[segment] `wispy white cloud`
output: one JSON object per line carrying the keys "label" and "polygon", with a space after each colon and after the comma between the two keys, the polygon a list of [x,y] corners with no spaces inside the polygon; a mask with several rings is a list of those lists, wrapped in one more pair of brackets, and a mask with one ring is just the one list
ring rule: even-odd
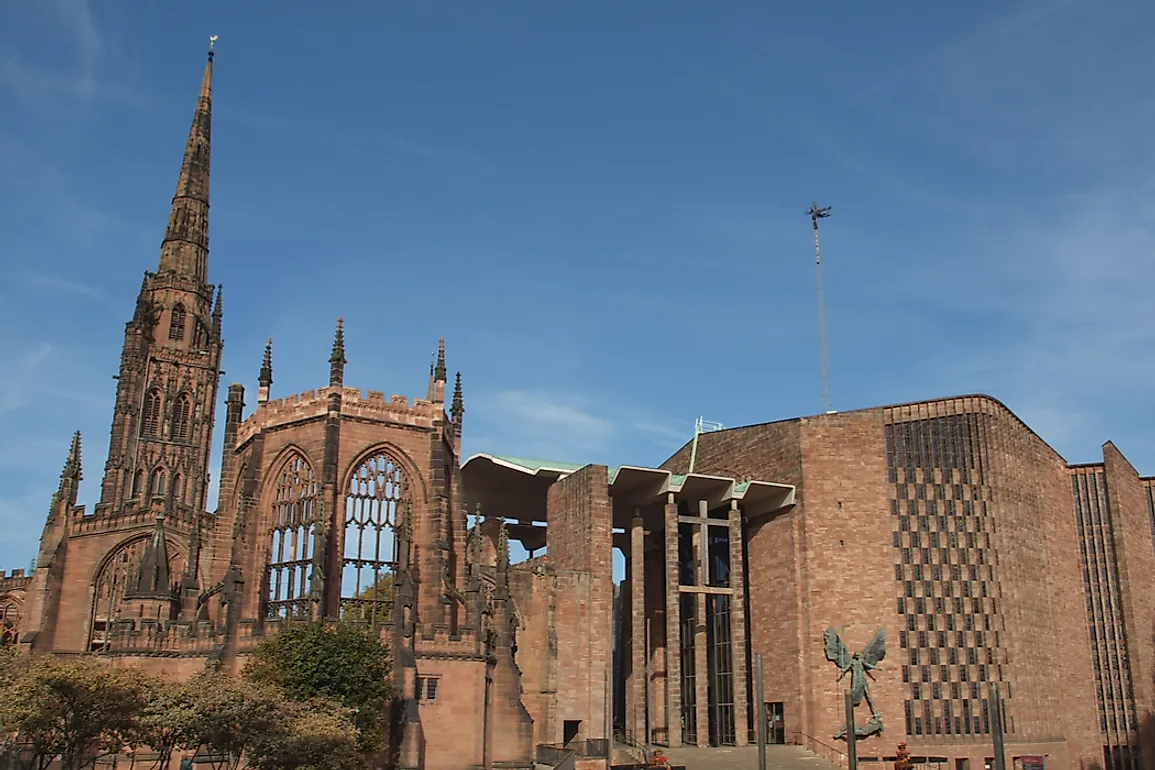
{"label": "wispy white cloud", "polygon": [[29,406],[36,387],[36,374],[53,353],[53,347],[46,342],[41,342],[32,350],[18,356],[16,364],[0,377],[0,414]]}
{"label": "wispy white cloud", "polygon": [[85,74],[91,75],[104,52],[103,35],[97,24],[88,0],[53,0],[50,4],[58,20],[74,42]]}
{"label": "wispy white cloud", "polygon": [[31,437],[24,441],[0,444],[0,472],[18,472],[31,471],[42,472],[46,464],[50,464],[58,460],[62,466],[70,445],[69,439],[62,436],[54,438]]}
{"label": "wispy white cloud", "polygon": [[7,30],[10,34],[0,55],[0,88],[20,99],[24,108],[55,113],[86,107],[98,101],[145,110],[155,105],[156,99],[109,76],[109,38],[115,40],[116,30],[99,22],[90,0],[47,0],[34,9],[40,13],[30,14],[26,23],[35,26],[37,21],[47,23],[47,36],[59,42],[57,55],[49,57],[42,55],[42,46],[31,47],[22,44],[26,31],[16,26]]}
{"label": "wispy white cloud", "polygon": [[671,440],[685,442],[692,436],[692,428],[680,429],[668,424],[656,424],[641,422],[636,422],[631,425],[632,429],[648,434],[664,444]]}
{"label": "wispy white cloud", "polygon": [[490,431],[506,439],[513,451],[556,460],[583,459],[592,454],[600,454],[608,448],[615,431],[615,423],[591,410],[588,400],[569,394],[553,394],[540,391],[505,390],[490,398],[480,397],[477,410]]}
{"label": "wispy white cloud", "polygon": [[151,109],[156,103],[152,97],[145,93],[122,84],[101,80],[94,74],[46,67],[8,53],[0,56],[0,86],[28,101],[59,106],[61,98],[80,103],[98,101],[134,108],[141,111]]}
{"label": "wispy white cloud", "polygon": [[49,511],[53,490],[34,488],[14,496],[0,496],[0,539],[5,545],[5,551],[20,560],[15,562],[10,559],[0,565],[0,569],[25,568],[34,556],[37,539],[44,525],[44,517]]}
{"label": "wispy white cloud", "polygon": [[[479,426],[468,431],[469,450],[521,455],[568,462],[596,462],[645,464],[674,451],[684,443],[692,432],[688,426],[682,431],[671,421],[654,414],[648,409],[607,398],[602,401],[569,393],[514,389],[502,391],[490,397],[480,396],[471,411]],[[640,450],[646,450],[646,456],[635,455]]]}
{"label": "wispy white cloud", "polygon": [[[1149,127],[1155,124],[1155,104],[1133,96],[1134,79],[1119,74],[1149,70],[1153,57],[1133,17],[1139,6],[1108,9],[1068,0],[1028,0],[1007,7],[895,73],[846,94],[847,99],[916,148],[899,161],[899,174],[860,148],[845,149],[838,159],[855,166],[893,194],[925,198],[936,186],[963,202],[938,221],[929,253],[902,255],[903,270],[888,273],[888,287],[903,307],[917,307],[910,322],[926,324],[927,347],[919,386],[945,393],[982,389],[1002,399],[1069,459],[1088,459],[1105,437],[1131,428],[1117,416],[1131,411],[1151,420],[1150,384],[1155,378],[1155,326],[1151,321],[1149,280],[1155,261],[1155,149]],[[918,157],[933,158],[938,177],[909,178]],[[1128,435],[1135,452],[1155,456],[1150,438]],[[919,248],[911,237],[907,250]]]}
{"label": "wispy white cloud", "polygon": [[[1054,208],[1037,208],[1037,217],[998,223],[949,262],[957,265],[964,257],[969,268],[961,273],[937,263],[910,277],[909,292],[949,280],[952,290],[942,296],[940,310],[997,320],[998,333],[984,334],[936,361],[937,379],[944,383],[966,381],[1001,398],[1061,451],[1089,452],[1104,436],[1097,436],[1089,446],[1086,432],[1093,423],[1103,428],[1100,416],[1116,407],[1149,411],[1150,389],[1155,377],[1155,324],[1151,323],[1150,284],[1145,278],[1155,270],[1155,197],[1128,197],[1136,192],[1113,189],[1064,198]],[[1131,440],[1151,441],[1134,435]]]}
{"label": "wispy white cloud", "polygon": [[43,210],[49,211],[58,222],[67,222],[67,234],[71,237],[86,238],[94,242],[113,231],[124,231],[127,226],[120,218],[76,192],[75,181],[55,163],[46,158],[27,143],[0,131],[0,177],[11,194],[37,198],[44,202]]}
{"label": "wispy white cloud", "polygon": [[113,310],[124,310],[120,306],[112,302],[104,290],[100,287],[49,275],[30,273],[25,273],[21,278],[23,283],[31,289],[59,297],[77,297],[86,299]]}
{"label": "wispy white cloud", "polygon": [[433,163],[451,165],[460,170],[467,170],[477,173],[489,171],[491,166],[485,158],[464,148],[441,145],[385,131],[379,127],[366,131],[363,127],[353,128],[305,122],[295,118],[266,114],[234,104],[214,106],[214,118],[219,121],[231,121],[254,130],[285,133],[331,145],[353,146],[383,149],[394,153],[416,157]]}

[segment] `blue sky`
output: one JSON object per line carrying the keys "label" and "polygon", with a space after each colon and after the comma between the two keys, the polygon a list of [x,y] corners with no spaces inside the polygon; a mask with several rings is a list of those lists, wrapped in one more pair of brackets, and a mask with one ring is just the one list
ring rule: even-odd
{"label": "blue sky", "polygon": [[1100,460],[1099,444],[1111,438],[1143,473],[1155,473],[1151,285],[1155,256],[1155,104],[1150,95],[1155,7],[1139,2],[860,3],[662,2],[341,3],[139,3],[126,0],[15,0],[0,9],[0,567],[28,565],[74,429],[85,434],[84,504],[98,498],[122,335],[144,270],[154,268],[210,34],[217,34],[210,277],[225,286],[225,381],[254,387],[265,337],[274,337],[275,397],[323,385],[335,318],[346,318],[349,385],[423,395],[430,352],[444,335],[451,370],[463,370],[467,450],[609,463],[658,464],[684,442],[699,415],[731,426],[815,413],[819,405],[812,240],[805,209],[814,198],[836,208],[822,231],[834,403],[840,410],[979,391],[1000,397],[1073,463]]}

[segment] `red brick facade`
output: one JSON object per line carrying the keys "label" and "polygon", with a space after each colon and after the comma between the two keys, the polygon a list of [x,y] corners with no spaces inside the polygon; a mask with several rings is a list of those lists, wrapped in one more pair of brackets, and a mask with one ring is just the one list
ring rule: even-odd
{"label": "red brick facade", "polygon": [[[860,741],[859,756],[888,755],[902,739],[918,754],[968,760],[973,769],[990,756],[989,685],[997,681],[1005,715],[1008,758],[1040,753],[1053,767],[1138,767],[1138,748],[1148,758],[1155,749],[1146,745],[1152,707],[1155,552],[1155,511],[1150,486],[1108,442],[1102,465],[1071,467],[998,401],[982,395],[793,420],[703,434],[696,449],[696,472],[745,475],[795,483],[798,503],[791,511],[749,526],[746,534],[751,650],[764,656],[766,700],[783,704],[787,734],[825,743],[844,721],[838,670],[823,656],[822,633],[828,627],[844,630],[848,646],[859,650],[879,626],[888,632],[889,651],[872,690],[886,727],[882,736]],[[683,473],[689,462],[689,445],[664,466]]]}

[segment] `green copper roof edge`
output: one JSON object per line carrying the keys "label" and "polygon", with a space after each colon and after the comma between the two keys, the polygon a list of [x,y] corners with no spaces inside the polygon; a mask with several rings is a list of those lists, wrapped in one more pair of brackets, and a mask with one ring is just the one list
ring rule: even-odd
{"label": "green copper roof edge", "polygon": [[585,467],[585,464],[572,463],[566,462],[511,456],[489,455],[493,459],[502,461],[509,464],[516,465],[531,470],[555,470],[572,472]]}

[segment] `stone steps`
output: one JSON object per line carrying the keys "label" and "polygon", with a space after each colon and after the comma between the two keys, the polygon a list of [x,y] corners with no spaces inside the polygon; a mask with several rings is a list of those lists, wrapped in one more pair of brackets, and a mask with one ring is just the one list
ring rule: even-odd
{"label": "stone steps", "polygon": [[[665,750],[672,765],[683,765],[689,770],[758,770],[758,751],[757,746],[708,748],[690,747]],[[784,745],[766,746],[767,770],[841,770],[839,765],[820,757],[800,746]]]}

